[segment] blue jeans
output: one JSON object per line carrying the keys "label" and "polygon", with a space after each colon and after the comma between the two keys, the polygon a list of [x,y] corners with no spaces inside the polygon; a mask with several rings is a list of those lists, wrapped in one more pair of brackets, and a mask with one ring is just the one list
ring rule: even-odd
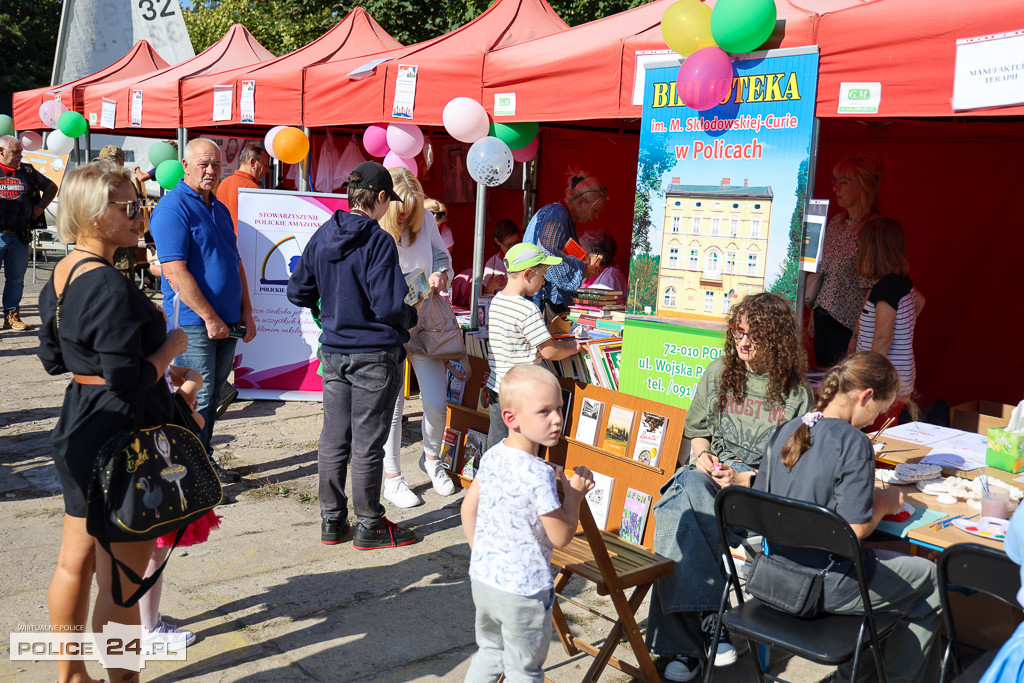
{"label": "blue jeans", "polygon": [[211,438],[217,410],[217,397],[220,386],[225,383],[233,367],[237,339],[231,338],[212,340],[208,337],[206,325],[185,325],[180,327],[188,336],[188,349],[175,359],[175,364],[197,370],[203,376],[203,385],[197,395],[198,411],[205,421],[204,427],[199,435],[200,440],[212,460]]}
{"label": "blue jeans", "polygon": [[0,262],[3,268],[5,278],[2,299],[3,310],[5,314],[19,309],[24,289],[24,279],[27,268],[29,248],[26,244],[22,243],[18,235],[2,234],[0,238]]}
{"label": "blue jeans", "polygon": [[380,503],[381,481],[383,473],[384,447],[390,430],[392,414],[401,385],[401,366],[406,354],[402,346],[394,346],[375,352],[344,354],[322,352],[324,422],[318,448],[319,499],[322,519],[331,522],[347,519],[348,501],[344,491],[350,462],[352,471],[352,501],[356,522],[369,527],[379,522],[386,512]]}
{"label": "blue jeans", "polygon": [[[654,551],[675,562],[673,574],[655,582],[652,593],[646,638],[649,649],[662,655],[704,656],[700,625],[700,614],[704,611],[717,611],[726,579],[722,548],[714,516],[714,498],[720,488],[710,476],[691,465],[681,469],[661,488],[662,497],[653,507],[656,523]],[[751,470],[739,461],[730,461],[731,465],[737,472]]]}

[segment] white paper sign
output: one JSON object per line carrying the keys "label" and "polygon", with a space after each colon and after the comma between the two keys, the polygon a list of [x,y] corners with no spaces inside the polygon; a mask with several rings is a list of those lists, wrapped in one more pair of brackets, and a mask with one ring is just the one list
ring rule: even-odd
{"label": "white paper sign", "polygon": [[392,117],[409,119],[413,118],[416,85],[418,70],[418,66],[412,65],[398,65],[398,74],[395,85],[395,92]]}
{"label": "white paper sign", "polygon": [[849,113],[853,114],[878,113],[881,97],[881,82],[841,82],[837,113]]}
{"label": "white paper sign", "polygon": [[213,104],[212,121],[230,121],[232,118],[233,94],[233,85],[215,85],[213,89]]}
{"label": "white paper sign", "polygon": [[132,89],[130,97],[130,125],[135,126],[142,126],[142,121],[143,91],[140,89]]}
{"label": "white paper sign", "polygon": [[241,80],[240,105],[240,122],[245,123],[255,123],[255,104],[254,97],[256,82],[253,80]]}
{"label": "white paper sign", "polygon": [[952,109],[959,110],[1003,106],[1024,103],[1024,29],[1006,33],[957,40]]}
{"label": "white paper sign", "polygon": [[111,129],[115,128],[116,116],[116,101],[107,98],[103,98],[101,107],[100,126]]}
{"label": "white paper sign", "polygon": [[516,112],[516,93],[501,93],[494,95],[494,116],[514,116]]}

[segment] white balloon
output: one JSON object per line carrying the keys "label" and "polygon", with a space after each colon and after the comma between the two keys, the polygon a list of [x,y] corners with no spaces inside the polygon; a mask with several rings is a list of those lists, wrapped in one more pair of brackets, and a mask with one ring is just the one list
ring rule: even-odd
{"label": "white balloon", "polygon": [[55,154],[62,155],[70,153],[74,147],[74,139],[68,137],[58,130],[53,130],[48,133],[46,139],[46,148]]}
{"label": "white balloon", "polygon": [[25,151],[34,151],[39,150],[42,146],[43,141],[41,135],[33,131],[26,131],[21,134],[20,141]]}
{"label": "white balloon", "polygon": [[466,161],[468,171],[472,178],[478,182],[489,187],[494,187],[502,184],[510,177],[513,170],[514,162],[511,149],[501,140],[495,137],[486,136],[473,143],[468,152]]}
{"label": "white balloon", "polygon": [[288,126],[280,125],[274,127],[269,130],[265,137],[264,146],[265,151],[274,159],[278,158],[274,153],[273,149],[274,149],[273,145],[274,139],[280,131]]}
{"label": "white balloon", "polygon": [[416,124],[391,123],[387,127],[386,138],[390,151],[403,158],[412,158],[419,154],[423,147],[424,139],[422,132]]}
{"label": "white balloon", "polygon": [[457,97],[448,102],[442,113],[443,124],[448,133],[454,138],[462,142],[473,143],[488,135],[489,130],[489,119],[486,111],[480,103],[468,97]]}

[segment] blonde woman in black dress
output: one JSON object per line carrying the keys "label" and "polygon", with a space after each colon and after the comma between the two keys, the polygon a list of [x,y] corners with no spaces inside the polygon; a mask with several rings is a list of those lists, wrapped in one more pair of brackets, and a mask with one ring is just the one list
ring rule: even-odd
{"label": "blonde woman in black dress", "polygon": [[[73,374],[65,395],[60,417],[52,435],[54,459],[63,490],[65,513],[60,553],[48,595],[51,624],[61,633],[76,632],[88,615],[91,584],[94,572],[99,586],[90,630],[100,633],[107,622],[139,625],[139,607],[121,608],[112,599],[112,560],[86,531],[86,499],[91,471],[100,448],[114,433],[134,427],[135,410],[145,410],[143,426],[163,424],[172,416],[173,404],[164,373],[169,363],[187,348],[187,336],[180,330],[167,331],[162,313],[130,282],[111,265],[116,248],[137,244],[143,228],[138,200],[127,170],[107,164],[94,163],[76,167],[62,183],[58,227],[60,239],[77,247],[55,267],[54,274],[41,293],[39,303],[42,321],[39,356],[49,375]],[[142,576],[155,544],[155,540],[111,544],[115,556]],[[83,662],[59,661],[59,680],[63,683],[92,682]],[[108,669],[108,680],[128,683],[139,680],[137,671]],[[136,587],[122,575],[123,598],[129,596]],[[147,387],[142,405],[135,405],[139,383]]]}

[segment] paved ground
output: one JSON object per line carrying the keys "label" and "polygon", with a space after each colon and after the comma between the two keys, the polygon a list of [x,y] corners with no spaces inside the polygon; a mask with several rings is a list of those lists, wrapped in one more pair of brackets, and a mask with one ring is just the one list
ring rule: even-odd
{"label": "paved ground", "polygon": [[[467,575],[469,555],[458,517],[462,494],[439,498],[418,468],[420,413],[419,401],[407,401],[402,461],[408,481],[427,503],[411,510],[388,509],[391,519],[415,527],[423,541],[402,549],[360,553],[347,544],[331,547],[319,544],[316,493],[316,444],[322,418],[320,403],[237,401],[218,424],[214,442],[220,461],[245,473],[241,483],[226,488],[234,503],[217,508],[225,520],[208,543],[177,552],[167,568],[162,613],[200,635],[184,662],[152,662],[142,673],[146,681],[461,681],[475,649],[471,600]],[[0,415],[0,633],[9,634],[19,626],[48,624],[46,590],[56,561],[63,508],[56,475],[49,456],[49,434],[55,423],[67,379],[47,377],[36,358],[36,332],[17,333],[0,331],[0,374],[4,378]],[[11,662],[6,637],[0,645],[0,680],[53,681],[54,663]],[[591,660],[583,654],[569,659],[555,638],[547,660],[547,676],[557,683],[580,681]],[[831,671],[801,661],[780,661],[775,668],[799,683],[827,680]],[[575,607],[570,612],[575,629],[599,641],[606,623]],[[715,681],[726,683],[757,680],[748,656],[732,667],[716,672]],[[22,318],[37,324],[36,296],[52,266],[40,266],[39,283],[27,287]],[[610,613],[609,606],[582,582],[569,588],[582,601]],[[601,680],[621,682],[632,680],[612,669]],[[97,663],[90,668],[95,677],[103,674]]]}

